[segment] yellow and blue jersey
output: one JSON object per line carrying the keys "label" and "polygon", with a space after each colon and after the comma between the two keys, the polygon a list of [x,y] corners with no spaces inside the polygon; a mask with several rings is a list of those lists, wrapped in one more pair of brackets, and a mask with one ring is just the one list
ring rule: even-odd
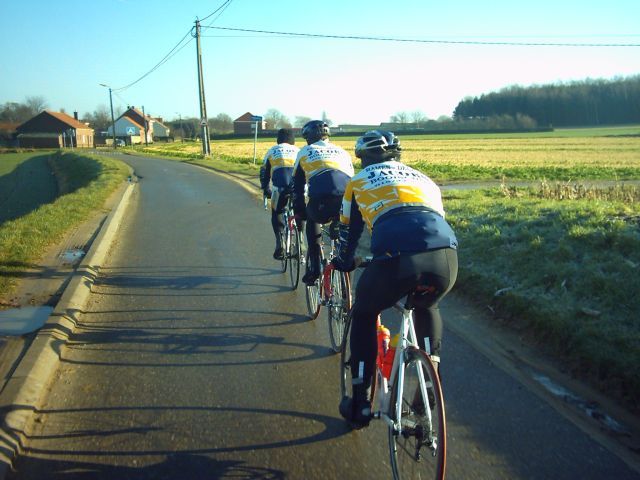
{"label": "yellow and blue jersey", "polygon": [[267,188],[271,180],[274,187],[282,189],[287,187],[291,182],[295,162],[300,149],[294,145],[283,143],[272,146],[265,154],[260,172],[261,185],[263,189]]}
{"label": "yellow and blue jersey", "polygon": [[365,222],[372,234],[371,249],[374,256],[393,256],[404,253],[417,252],[449,247],[457,249],[457,240],[453,231],[446,221],[440,189],[431,179],[422,173],[397,161],[388,161],[367,166],[351,179],[347,186],[344,194],[340,219],[342,226],[341,243],[352,254]]}
{"label": "yellow and blue jersey", "polygon": [[304,146],[298,154],[294,168],[296,191],[303,191],[305,182],[308,186],[308,197],[318,197],[328,195],[342,195],[349,180],[355,174],[350,154],[340,147],[325,140],[321,140],[310,145]]}

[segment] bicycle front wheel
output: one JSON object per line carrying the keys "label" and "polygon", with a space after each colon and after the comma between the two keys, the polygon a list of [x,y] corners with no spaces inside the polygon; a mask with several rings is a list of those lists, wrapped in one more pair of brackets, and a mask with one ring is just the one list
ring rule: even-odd
{"label": "bicycle front wheel", "polygon": [[351,324],[351,315],[349,314],[346,319],[344,327],[344,333],[341,348],[340,376],[341,399],[346,396],[352,396],[351,386],[352,384],[352,378],[350,362],[351,362],[351,352],[350,348],[349,335]]}
{"label": "bicycle front wheel", "polygon": [[[433,363],[423,351],[410,346],[405,353],[405,359],[401,367],[404,371],[404,385],[401,393],[396,381],[392,389],[392,404],[390,408],[389,417],[401,428],[389,427],[389,439],[390,457],[394,479],[444,479],[446,465],[446,428],[444,404],[440,382]],[[398,400],[401,405],[398,411]]]}
{"label": "bicycle front wheel", "polygon": [[281,271],[282,273],[286,272],[289,248],[289,243],[288,234],[284,230],[280,235],[283,254],[281,260]]}
{"label": "bicycle front wheel", "polygon": [[348,274],[334,269],[331,271],[330,284],[331,292],[327,307],[329,330],[332,349],[337,353],[341,351],[346,330],[345,328],[351,305],[351,299],[349,279]]}
{"label": "bicycle front wheel", "polygon": [[289,271],[292,290],[294,290],[298,287],[300,273],[301,253],[300,233],[294,224],[292,227],[287,227],[289,230],[289,250],[288,254],[289,258]]}

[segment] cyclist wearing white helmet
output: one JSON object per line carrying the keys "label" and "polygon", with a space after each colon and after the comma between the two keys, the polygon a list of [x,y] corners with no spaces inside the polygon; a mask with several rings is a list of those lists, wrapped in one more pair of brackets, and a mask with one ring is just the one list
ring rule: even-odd
{"label": "cyclist wearing white helmet", "polygon": [[[306,268],[306,272],[302,279],[305,284],[312,284],[320,274],[320,249],[321,225],[338,218],[343,194],[348,181],[355,174],[350,155],[342,148],[328,141],[329,129],[327,124],[320,120],[314,120],[306,123],[302,130],[302,135],[308,144],[299,151],[294,168],[294,210],[303,220],[307,219],[306,234],[308,247]],[[304,195],[305,185],[308,186],[308,202],[305,206]]]}
{"label": "cyclist wearing white helmet", "polygon": [[421,348],[425,348],[424,339],[429,337],[430,343],[427,349],[438,362],[441,347],[442,323],[438,303],[455,284],[458,269],[456,236],[446,220],[439,187],[423,173],[400,163],[401,147],[397,137],[391,132],[372,130],[356,140],[355,155],[362,160],[363,169],[351,179],[345,191],[341,214],[339,255],[333,262],[337,270],[348,271],[354,270],[354,254],[365,222],[371,232],[371,251],[373,259],[360,278],[356,288],[356,299],[353,307],[350,343],[351,353],[351,373],[358,375],[363,364],[364,376],[353,379],[353,397],[344,397],[340,404],[340,413],[355,429],[367,426],[370,419],[370,405],[368,391],[374,370],[377,351],[376,334],[376,319],[382,310],[389,308],[406,295],[417,288],[421,291],[414,301],[416,334]]}
{"label": "cyclist wearing white helmet", "polygon": [[[291,129],[282,128],[277,132],[277,144],[271,147],[264,156],[263,163],[260,170],[260,182],[265,196],[271,199],[272,212],[271,221],[276,241],[276,245],[273,256],[276,259],[283,259],[283,247],[281,243],[281,233],[284,228],[283,213],[289,197],[294,164],[299,150],[295,145],[295,135]],[[272,183],[273,189],[269,188]]]}

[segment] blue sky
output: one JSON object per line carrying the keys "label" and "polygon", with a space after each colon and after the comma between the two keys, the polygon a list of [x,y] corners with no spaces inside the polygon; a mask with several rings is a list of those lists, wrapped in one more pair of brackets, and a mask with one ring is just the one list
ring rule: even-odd
{"label": "blue sky", "polygon": [[[515,84],[524,85],[640,74],[640,47],[493,46],[472,44],[409,43],[289,37],[208,29],[203,30],[202,47],[208,117],[224,112],[235,118],[247,111],[260,115],[274,107],[292,119],[296,116],[321,117],[323,110],[334,123],[380,123],[399,111],[421,111],[430,118],[451,114],[459,100]],[[191,29],[197,16],[202,20],[223,4],[225,0],[56,0],[2,0],[0,7],[0,42],[3,56],[0,67],[0,103],[25,100],[26,96],[43,96],[52,110],[79,111],[81,115],[109,103],[108,92],[100,82],[117,89],[130,84],[152,69]],[[560,43],[640,43],[640,4],[637,0],[516,2],[511,1],[353,0],[310,2],[295,0],[232,0],[220,16],[214,15],[201,22],[207,26],[346,36],[367,36],[456,41]],[[195,41],[191,41],[159,68],[134,85],[113,95],[116,109],[131,105],[145,106],[147,113],[169,119],[199,115]]]}

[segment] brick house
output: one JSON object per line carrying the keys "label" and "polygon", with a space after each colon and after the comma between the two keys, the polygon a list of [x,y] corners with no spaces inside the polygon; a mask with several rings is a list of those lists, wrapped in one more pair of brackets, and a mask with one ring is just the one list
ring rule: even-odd
{"label": "brick house", "polygon": [[258,127],[258,133],[262,132],[265,128],[265,122],[261,116],[256,116],[249,112],[247,112],[233,121],[234,134],[254,134],[254,126],[257,121]]}
{"label": "brick house", "polygon": [[88,148],[94,148],[94,129],[79,121],[75,112],[73,117],[61,112],[56,112],[45,110],[16,128],[18,143],[20,147],[29,148],[61,148],[65,147]]}

